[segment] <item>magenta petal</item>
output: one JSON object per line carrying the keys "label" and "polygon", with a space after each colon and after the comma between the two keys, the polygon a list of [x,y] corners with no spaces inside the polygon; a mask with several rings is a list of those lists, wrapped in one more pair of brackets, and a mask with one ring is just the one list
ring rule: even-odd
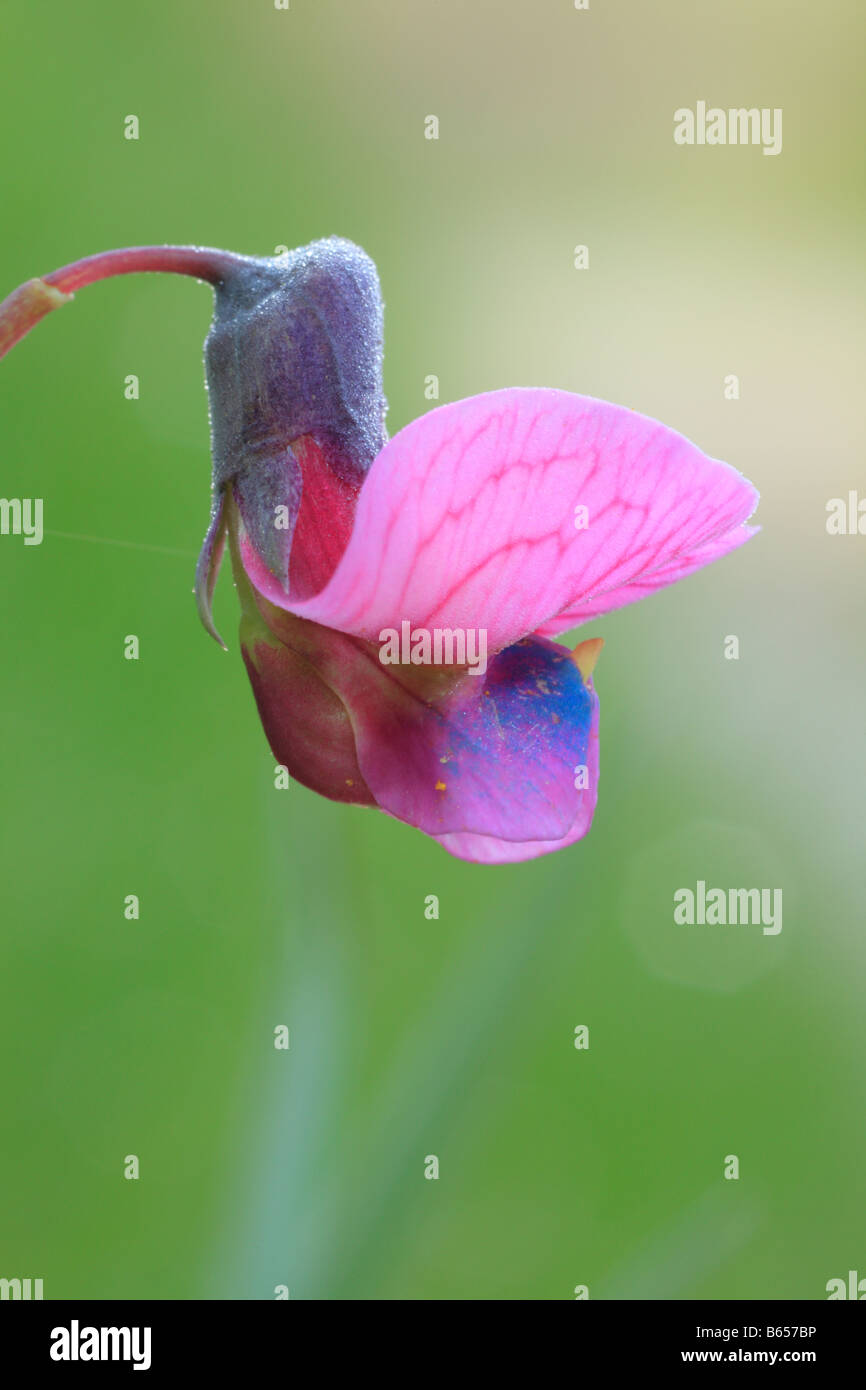
{"label": "magenta petal", "polygon": [[580,793],[576,816],[568,832],[561,838],[554,840],[536,840],[510,841],[489,836],[457,832],[436,837],[441,845],[453,856],[473,862],[491,865],[525,861],[567,847],[583,838],[591,828],[597,797],[599,774],[599,713],[597,701],[594,709],[586,757],[588,772],[588,787]]}
{"label": "magenta petal", "polygon": [[[250,575],[273,602],[325,625],[375,641],[380,630],[405,620],[422,627],[487,627],[489,650],[498,650],[567,613],[563,627],[648,594],[743,542],[743,523],[755,508],[758,493],[734,468],[709,458],[675,431],[625,408],[557,390],[511,388],[437,408],[400,431],[377,456],[361,490],[352,538],[328,585],[306,602],[291,604],[266,574]],[[574,525],[580,507],[586,508],[587,528]]]}
{"label": "magenta petal", "polygon": [[394,694],[365,702],[356,699],[351,708],[359,767],[380,808],[436,837],[464,832],[522,844],[531,841],[565,842],[578,822],[584,825],[574,838],[588,829],[596,796],[590,754],[591,730],[597,727],[598,700],[590,680],[585,682],[567,649],[541,639],[526,639],[495,656],[484,676],[464,676],[449,695],[436,701],[408,698],[396,674]]}

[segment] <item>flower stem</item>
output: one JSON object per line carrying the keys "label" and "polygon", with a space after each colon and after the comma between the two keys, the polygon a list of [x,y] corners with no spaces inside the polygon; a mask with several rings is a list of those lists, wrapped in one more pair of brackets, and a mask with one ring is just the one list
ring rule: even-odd
{"label": "flower stem", "polygon": [[147,246],[107,251],[81,259],[41,277],[27,281],[0,303],[0,358],[4,355],[47,313],[67,302],[77,289],[116,275],[141,272],[163,272],[189,275],[216,286],[222,283],[234,270],[249,262],[249,258],[209,248],[174,246]]}

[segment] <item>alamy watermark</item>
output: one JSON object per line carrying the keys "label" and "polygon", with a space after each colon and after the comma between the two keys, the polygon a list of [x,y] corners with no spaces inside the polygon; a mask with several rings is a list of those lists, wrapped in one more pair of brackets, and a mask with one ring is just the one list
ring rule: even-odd
{"label": "alamy watermark", "polygon": [[724,108],[710,107],[702,100],[697,102],[695,108],[678,108],[674,113],[674,141],[679,145],[761,145],[764,155],[778,156],[782,149],[782,108]]}
{"label": "alamy watermark", "polygon": [[674,909],[674,922],[679,925],[762,925],[764,935],[775,935],[782,931],[782,889],[707,888],[705,881],[698,880],[695,889],[679,888],[673,893]]}
{"label": "alamy watermark", "polygon": [[40,545],[43,539],[43,500],[39,498],[0,498],[0,535],[23,535],[25,545]]}
{"label": "alamy watermark", "polygon": [[68,1327],[60,1326],[53,1328],[51,1333],[50,1358],[55,1361],[119,1361],[132,1362],[133,1370],[148,1370],[151,1365],[151,1351],[152,1331],[151,1327],[123,1327],[87,1326],[81,1327],[77,1319],[73,1319]]}
{"label": "alamy watermark", "polygon": [[847,498],[832,498],[826,502],[827,519],[825,524],[827,533],[833,535],[866,535],[866,498],[861,498],[856,490],[848,490]]}
{"label": "alamy watermark", "polygon": [[0,1300],[24,1300],[43,1300],[43,1278],[0,1278]]}
{"label": "alamy watermark", "polygon": [[487,630],[483,628],[413,628],[409,621],[402,620],[399,631],[394,628],[382,629],[379,634],[379,658],[382,664],[467,666],[469,675],[480,676],[487,671]]}
{"label": "alamy watermark", "polygon": [[825,1286],[829,1301],[840,1300],[853,1300],[862,1301],[866,1300],[866,1278],[860,1278],[857,1270],[850,1269],[847,1275],[847,1280],[841,1277],[837,1277],[829,1279]]}

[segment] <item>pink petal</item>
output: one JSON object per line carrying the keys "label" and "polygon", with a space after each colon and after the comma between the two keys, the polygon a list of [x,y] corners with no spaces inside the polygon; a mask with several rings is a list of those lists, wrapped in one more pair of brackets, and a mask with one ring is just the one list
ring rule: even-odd
{"label": "pink petal", "polygon": [[596,791],[591,781],[583,790],[575,786],[575,770],[580,764],[590,769],[588,751],[591,728],[597,728],[598,702],[591,679],[586,683],[564,646],[530,637],[496,655],[483,677],[464,676],[448,696],[436,701],[409,696],[400,684],[401,668],[393,666],[392,692],[364,702],[356,697],[351,709],[360,769],[380,808],[434,836],[468,832],[511,842],[565,842],[577,821],[588,815],[583,833],[589,828]]}
{"label": "pink petal", "polygon": [[610,611],[649,596],[657,590],[686,577],[705,565],[739,547],[761,529],[742,525],[686,555],[679,556],[660,569],[644,574],[631,583],[600,594],[563,612],[540,626],[539,635],[552,637]]}
{"label": "pink petal", "polygon": [[[595,800],[590,751],[591,730],[597,730],[598,703],[589,668],[561,645],[532,636],[493,657],[483,674],[471,675],[464,668],[383,664],[376,646],[296,617],[259,596],[255,600],[257,616],[246,607],[242,629],[244,652],[261,716],[273,753],[299,781],[337,800],[374,802],[384,811],[436,837],[464,832],[511,842],[562,842],[580,821],[587,830]],[[588,768],[588,775],[574,776],[578,767]],[[241,571],[241,593],[249,581]]]}
{"label": "pink petal", "polygon": [[524,861],[550,853],[576,843],[588,833],[592,823],[597,797],[599,774],[599,711],[597,702],[594,709],[586,758],[588,770],[588,786],[579,795],[579,802],[575,819],[568,832],[560,839],[511,841],[490,836],[465,833],[446,834],[434,838],[453,856],[473,862],[490,865]]}
{"label": "pink petal", "polygon": [[[322,624],[375,641],[381,629],[409,620],[415,628],[486,626],[489,650],[499,650],[537,629],[558,630],[650,593],[742,543],[747,536],[742,524],[755,508],[758,493],[734,468],[709,458],[675,431],[625,408],[557,390],[513,388],[481,395],[436,409],[399,432],[378,455],[362,487],[351,540],[325,589],[304,602],[290,602],[247,545],[243,558],[254,584],[275,603]],[[575,507],[587,507],[588,529],[575,528]]]}

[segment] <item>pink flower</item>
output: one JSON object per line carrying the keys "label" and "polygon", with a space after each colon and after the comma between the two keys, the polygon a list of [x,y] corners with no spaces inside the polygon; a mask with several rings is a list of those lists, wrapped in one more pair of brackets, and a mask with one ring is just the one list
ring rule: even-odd
{"label": "pink flower", "polygon": [[[374,806],[422,830],[458,857],[488,863],[526,859],[572,844],[590,830],[598,786],[598,699],[591,679],[601,640],[582,642],[573,653],[552,638],[680,579],[745,542],[758,494],[735,469],[707,457],[676,432],[625,408],[557,390],[508,388],[433,409],[386,442],[381,375],[381,302],[374,264],[352,244],[329,238],[274,262],[171,247],[107,255],[140,258],[120,268],[186,269],[215,284],[217,310],[206,348],[214,459],[214,504],[195,584],[202,619],[212,633],[211,598],[226,538],[242,607],[241,642],[258,709],[274,755],[298,781],[335,800]],[[71,288],[72,266],[11,296],[12,341],[21,334],[22,294],[29,289],[33,321],[47,311],[45,297]],[[177,263],[141,265],[159,253]],[[181,254],[213,260],[181,265]]]}

